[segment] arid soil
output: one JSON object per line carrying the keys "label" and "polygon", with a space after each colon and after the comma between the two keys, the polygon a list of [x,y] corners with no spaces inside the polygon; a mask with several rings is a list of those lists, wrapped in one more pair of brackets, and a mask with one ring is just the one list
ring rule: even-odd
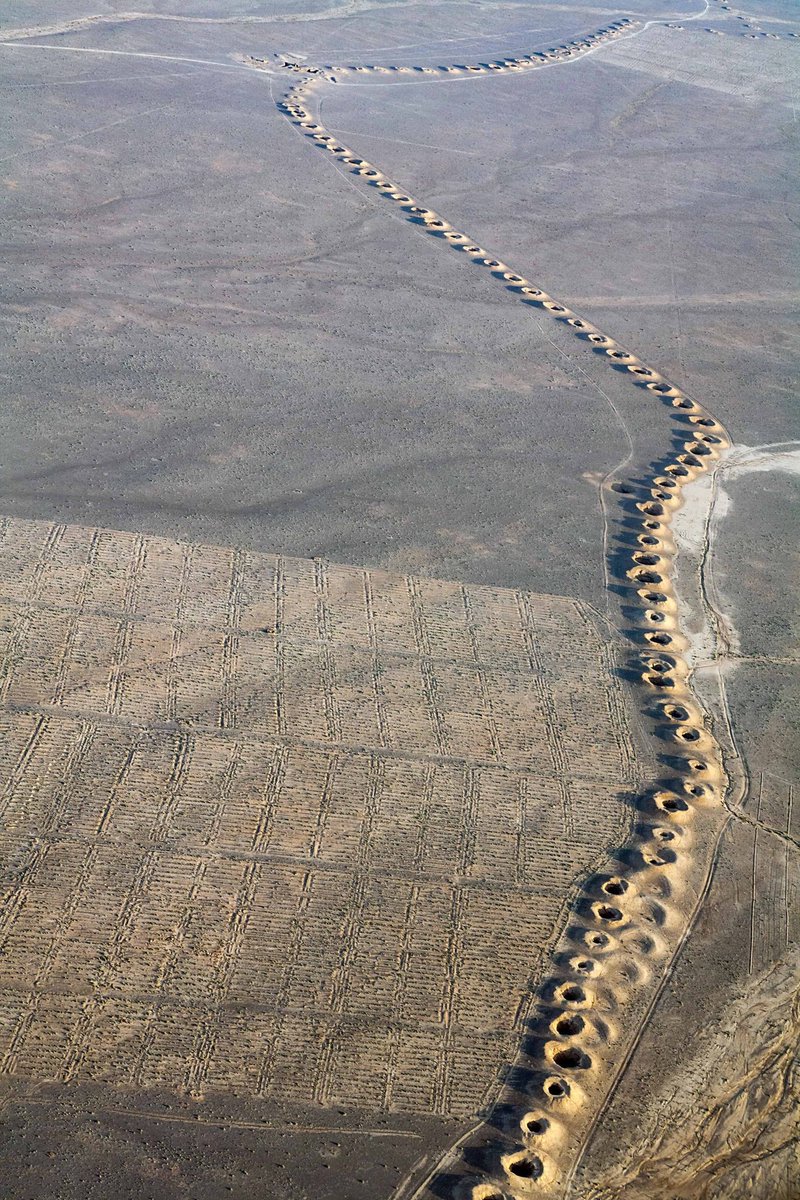
{"label": "arid soil", "polygon": [[601,15],[546,7],[537,28],[496,7],[434,5],[411,32],[406,4],[141,12],[30,8],[0,39],[16,139],[6,160],[12,254],[21,269],[4,310],[12,332],[0,552],[3,845],[2,1100],[7,1138],[4,1195],[146,1197],[373,1196],[396,1200],[792,1199],[797,1193],[798,889],[795,589],[785,534],[797,506],[791,382],[788,161],[799,28],[780,2],[753,15],[719,0],[678,17],[648,0],[637,11]]}

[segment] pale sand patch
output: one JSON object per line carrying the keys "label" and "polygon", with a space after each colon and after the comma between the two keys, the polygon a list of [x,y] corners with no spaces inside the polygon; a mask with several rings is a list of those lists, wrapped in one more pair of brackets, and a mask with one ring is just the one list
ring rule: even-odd
{"label": "pale sand patch", "polygon": [[677,597],[682,627],[688,641],[687,659],[692,667],[713,661],[720,656],[726,658],[725,669],[734,669],[741,639],[732,618],[732,606],[723,593],[713,570],[713,544],[716,528],[732,511],[732,500],[724,481],[737,479],[754,472],[784,472],[800,475],[800,450],[794,442],[777,445],[751,447],[736,443],[724,451],[711,471],[696,478],[685,488],[683,506],[676,512],[673,522],[673,533],[678,551],[687,560]]}

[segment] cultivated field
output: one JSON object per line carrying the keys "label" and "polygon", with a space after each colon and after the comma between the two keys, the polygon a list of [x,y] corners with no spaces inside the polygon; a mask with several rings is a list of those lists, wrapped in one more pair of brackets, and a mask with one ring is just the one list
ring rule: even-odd
{"label": "cultivated field", "polygon": [[620,837],[626,821],[623,790],[633,782],[632,748],[604,625],[585,605],[567,599],[461,585],[77,527],[11,520],[5,523],[0,553],[5,673],[3,679],[3,851],[7,865],[3,968],[4,1070],[25,1079],[93,1080],[311,1101],[464,1116],[478,1109],[518,1035],[574,881],[598,862],[598,849]]}

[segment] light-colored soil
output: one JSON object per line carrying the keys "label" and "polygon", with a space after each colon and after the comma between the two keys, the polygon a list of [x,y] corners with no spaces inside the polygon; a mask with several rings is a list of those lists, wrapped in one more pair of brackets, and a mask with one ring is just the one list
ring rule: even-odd
{"label": "light-colored soil", "polygon": [[[264,1103],[288,1103],[462,1122],[408,1171],[395,1198],[652,1200],[791,1195],[797,1167],[791,1118],[797,1040],[796,969],[787,959],[794,891],[793,785],[768,771],[751,780],[724,687],[725,659],[741,649],[707,561],[697,570],[697,596],[681,596],[675,543],[702,527],[702,559],[711,557],[713,486],[673,530],[688,486],[726,471],[731,438],[711,399],[694,399],[682,377],[608,332],[456,223],[327,126],[322,106],[341,83],[355,93],[436,77],[435,84],[564,68],[613,43],[616,64],[666,80],[755,103],[745,39],[794,35],[737,32],[736,63],[709,49],[679,73],[671,63],[673,23],[642,16],[522,56],[432,65],[236,53],[224,61],[185,59],[289,86],[278,104],[300,154],[329,163],[362,203],[484,281],[506,308],[529,314],[539,336],[608,407],[621,440],[613,466],[584,474],[602,518],[604,615],[577,599],[393,573],[64,524],[8,519],[0,552],[6,737],[5,1074],[27,1096],[50,1084]],[[748,942],[750,987],[723,966]],[[649,432],[643,457],[622,413],[628,407]],[[681,360],[682,317],[673,263],[666,299],[675,307]],[[638,1086],[645,1125],[621,1111]],[[683,1046],[679,1011],[688,988],[693,1003]],[[710,944],[708,978],[695,988],[698,959]],[[65,34],[106,24],[103,17],[82,19]],[[712,927],[721,912],[734,915],[722,935]],[[721,699],[708,693],[704,653]],[[86,53],[152,55],[107,47]],[[726,1015],[704,1019],[713,998]]]}
{"label": "light-colored soil", "polygon": [[624,789],[633,785],[632,749],[608,636],[590,610],[574,600],[432,581],[77,527],[7,520],[0,549],[5,673],[3,679],[3,1070],[21,1079],[83,1081],[272,1097],[464,1116],[478,1110],[516,1043],[573,886],[624,833]]}
{"label": "light-colored soil", "polygon": [[[615,371],[626,374],[632,386],[648,392],[651,403],[673,409],[673,446],[643,478],[601,481],[601,500],[607,513],[610,495],[617,505],[624,531],[608,544],[607,586],[623,596],[621,613],[630,650],[626,665],[641,689],[643,708],[657,736],[683,751],[664,758],[670,772],[654,779],[632,806],[641,815],[630,842],[616,851],[617,869],[587,881],[554,960],[559,969],[541,989],[537,1011],[497,1098],[476,1130],[456,1144],[416,1194],[435,1195],[455,1188],[479,1200],[562,1195],[576,1173],[582,1149],[597,1129],[610,1088],[627,1063],[708,892],[718,843],[727,824],[722,802],[728,785],[721,748],[693,693],[672,578],[675,550],[670,526],[686,486],[709,470],[731,441],[717,418],[659,371],[489,251],[336,138],[321,122],[318,90],[336,79],[311,66],[286,64],[302,79],[290,88],[281,108],[303,135],[400,210],[404,218],[492,275],[511,301],[531,306],[587,344]],[[574,50],[564,45],[549,52],[554,63],[568,62]],[[623,36],[623,27],[611,28],[610,37]]]}
{"label": "light-colored soil", "polygon": [[648,1122],[638,1139],[619,1154],[620,1161],[585,1194],[588,1200],[741,1200],[755,1196],[791,1200],[800,1171],[796,1105],[800,1065],[800,964],[796,951],[751,976],[743,993],[732,997],[723,1018],[706,1026],[689,1049],[694,1068],[670,1079],[666,1087],[653,1080],[653,1109],[659,1115]]}

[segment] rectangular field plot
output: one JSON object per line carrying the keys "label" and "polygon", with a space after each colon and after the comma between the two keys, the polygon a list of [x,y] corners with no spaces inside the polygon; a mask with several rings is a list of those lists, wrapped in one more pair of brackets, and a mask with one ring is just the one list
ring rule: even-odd
{"label": "rectangular field plot", "polygon": [[473,1112],[513,1047],[541,948],[553,937],[572,885],[619,835],[633,756],[607,645],[582,605],[566,600],[92,530],[9,520],[0,547],[3,661],[0,721],[0,858],[3,864],[0,1054],[3,1071],[32,1079],[84,1079],[464,1115]]}
{"label": "rectangular field plot", "polygon": [[606,778],[621,761],[627,770],[629,748],[604,642],[581,604],[570,599],[396,576],[378,572],[73,527],[9,520],[0,539],[0,594],[3,661],[2,696],[14,708],[60,707],[74,714],[117,716],[136,723],[233,730],[368,748],[428,754],[550,771],[561,763],[572,776]]}

